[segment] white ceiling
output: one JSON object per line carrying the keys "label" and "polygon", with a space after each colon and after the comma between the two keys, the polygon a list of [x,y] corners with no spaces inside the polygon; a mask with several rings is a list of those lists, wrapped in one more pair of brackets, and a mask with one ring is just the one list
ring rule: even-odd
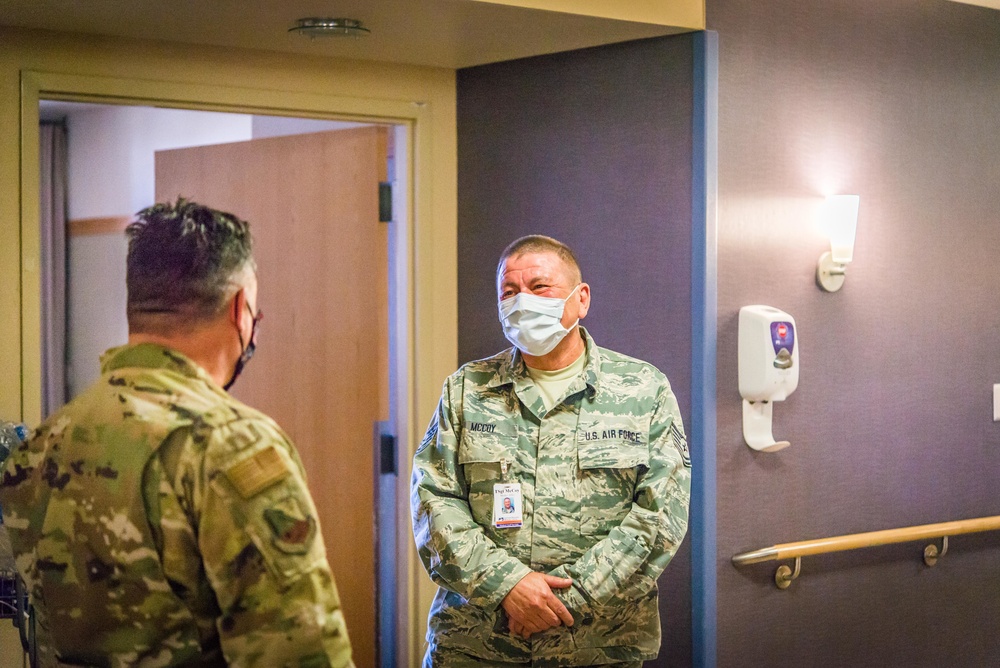
{"label": "white ceiling", "polygon": [[[145,0],[0,0],[0,25],[141,39],[148,39],[433,66],[453,69],[517,58],[681,32],[683,28],[460,0]],[[343,17],[361,20],[372,34],[358,38],[309,38],[288,32],[299,17]]]}

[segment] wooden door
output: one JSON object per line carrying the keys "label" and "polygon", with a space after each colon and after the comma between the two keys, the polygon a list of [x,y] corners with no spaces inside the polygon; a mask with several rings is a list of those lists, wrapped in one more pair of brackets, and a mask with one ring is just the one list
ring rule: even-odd
{"label": "wooden door", "polygon": [[163,201],[184,197],[234,214],[250,222],[259,282],[258,306],[264,311],[255,356],[233,389],[235,396],[273,417],[292,437],[300,453],[317,508],[328,555],[341,597],[358,668],[374,667],[376,638],[373,422],[388,419],[387,230],[378,220],[378,183],[386,180],[387,129],[376,127],[361,128],[156,152],[156,200]]}

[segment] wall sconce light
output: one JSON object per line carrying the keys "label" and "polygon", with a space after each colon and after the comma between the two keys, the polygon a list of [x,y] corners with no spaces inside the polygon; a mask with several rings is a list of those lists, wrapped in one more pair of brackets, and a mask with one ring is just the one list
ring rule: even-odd
{"label": "wall sconce light", "polygon": [[847,266],[853,259],[860,196],[856,195],[835,195],[827,198],[824,207],[824,217],[831,244],[831,250],[823,254],[819,259],[817,270],[817,282],[822,289],[828,292],[836,292],[843,286]]}

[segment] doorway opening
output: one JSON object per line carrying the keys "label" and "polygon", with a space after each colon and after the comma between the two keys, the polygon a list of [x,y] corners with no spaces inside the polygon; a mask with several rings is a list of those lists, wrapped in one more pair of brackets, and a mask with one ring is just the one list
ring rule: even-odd
{"label": "doorway opening", "polygon": [[[396,596],[400,579],[401,525],[409,519],[398,511],[400,452],[407,453],[405,399],[409,382],[409,247],[409,125],[64,101],[40,100],[40,119],[65,135],[64,179],[42,180],[42,188],[63,188],[65,221],[48,220],[45,202],[58,202],[58,195],[42,192],[42,415],[47,415],[99,377],[98,355],[127,341],[124,227],[142,207],[182,196],[249,220],[259,269],[261,304],[268,313],[257,354],[233,394],[277,420],[299,449],[318,510],[331,566],[338,584],[359,666],[396,666],[401,603]],[[43,131],[42,166],[49,164]]]}

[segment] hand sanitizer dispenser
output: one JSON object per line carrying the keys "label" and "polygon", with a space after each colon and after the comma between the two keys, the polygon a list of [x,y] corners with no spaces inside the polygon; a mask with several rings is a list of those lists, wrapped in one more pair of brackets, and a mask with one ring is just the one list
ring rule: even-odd
{"label": "hand sanitizer dispenser", "polygon": [[772,402],[783,400],[796,389],[799,375],[799,346],[794,320],[789,314],[769,306],[752,305],[741,308],[739,315],[738,355],[739,359],[739,390],[743,400],[743,433],[747,445],[757,451],[774,452],[791,445],[788,441],[775,441],[772,430]]}

